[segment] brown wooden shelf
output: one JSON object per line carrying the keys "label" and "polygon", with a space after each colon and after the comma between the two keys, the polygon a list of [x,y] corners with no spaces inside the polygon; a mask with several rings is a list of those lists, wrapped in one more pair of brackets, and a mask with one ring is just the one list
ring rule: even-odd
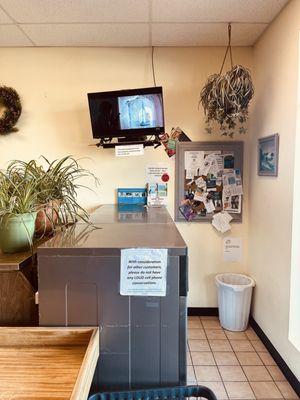
{"label": "brown wooden shelf", "polygon": [[0,326],[33,326],[38,325],[38,307],[35,303],[35,292],[38,290],[37,285],[37,247],[47,241],[49,237],[36,241],[34,248],[28,251],[11,254],[4,254],[0,252]]}

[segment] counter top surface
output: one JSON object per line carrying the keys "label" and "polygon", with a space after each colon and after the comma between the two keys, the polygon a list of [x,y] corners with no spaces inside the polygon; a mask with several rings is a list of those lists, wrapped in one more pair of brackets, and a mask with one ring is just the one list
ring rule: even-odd
{"label": "counter top surface", "polygon": [[[108,254],[113,250],[116,252],[123,248],[162,248],[183,250],[180,252],[185,255],[186,245],[176,226],[165,209],[153,209],[147,212],[138,212],[139,216],[132,212],[126,212],[130,222],[123,221],[124,215],[117,219],[117,208],[112,206],[103,206],[92,216],[95,226],[91,226],[84,223],[78,223],[62,232],[58,232],[54,237],[38,248],[38,254],[53,253],[54,248],[56,254],[81,253],[88,249],[91,254],[91,248],[93,255]],[[133,218],[140,218],[139,222],[136,221],[132,222]]]}
{"label": "counter top surface", "polygon": [[17,271],[21,269],[22,264],[27,262],[31,257],[31,252],[26,252],[10,254],[3,254],[0,250],[0,271]]}
{"label": "counter top surface", "polygon": [[[99,207],[91,214],[91,221],[93,224],[116,223],[124,223],[128,224],[133,223],[151,224],[160,223],[174,223],[170,215],[165,207],[146,207],[142,205],[117,205],[107,204]],[[83,222],[79,222],[79,224]]]}
{"label": "counter top surface", "polygon": [[22,267],[26,265],[30,262],[31,262],[32,258],[36,253],[37,251],[37,247],[47,240],[48,240],[48,238],[44,238],[37,241],[32,250],[10,254],[5,254],[0,251],[0,272],[18,271],[22,269]]}

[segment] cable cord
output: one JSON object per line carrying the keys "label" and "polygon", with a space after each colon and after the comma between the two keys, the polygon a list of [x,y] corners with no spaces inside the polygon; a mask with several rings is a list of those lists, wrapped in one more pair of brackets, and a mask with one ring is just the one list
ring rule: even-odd
{"label": "cable cord", "polygon": [[229,23],[228,26],[228,43],[225,54],[219,75],[220,73],[220,76],[222,72],[224,67],[225,62],[227,57],[228,51],[229,51],[231,66],[232,69],[233,65],[233,59],[232,55],[231,40],[231,23]]}
{"label": "cable cord", "polygon": [[152,64],[152,69],[153,83],[156,88],[156,78],[155,73],[154,58],[154,46],[152,46],[152,54],[151,58]]}

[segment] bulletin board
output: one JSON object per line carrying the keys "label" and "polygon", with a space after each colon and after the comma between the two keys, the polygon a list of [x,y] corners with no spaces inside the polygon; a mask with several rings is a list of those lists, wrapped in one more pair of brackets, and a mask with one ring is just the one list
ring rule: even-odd
{"label": "bulletin board", "polygon": [[[232,222],[242,222],[243,204],[242,186],[243,180],[243,142],[239,141],[203,141],[199,142],[178,142],[176,150],[175,181],[175,221],[187,221],[179,207],[183,210],[183,205],[187,203],[191,204],[196,211],[193,216],[190,222],[211,222],[214,214],[223,210],[228,212],[233,217]],[[199,198],[199,190],[208,197],[207,203],[194,200]],[[214,169],[208,165],[213,160]],[[229,185],[235,181],[235,186],[231,186],[232,192]],[[198,169],[198,158],[202,160]]]}

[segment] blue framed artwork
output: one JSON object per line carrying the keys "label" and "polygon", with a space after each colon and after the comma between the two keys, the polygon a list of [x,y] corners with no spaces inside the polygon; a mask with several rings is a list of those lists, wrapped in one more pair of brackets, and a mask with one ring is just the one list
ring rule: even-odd
{"label": "blue framed artwork", "polygon": [[278,176],[278,169],[279,147],[279,134],[274,134],[269,136],[258,139],[258,175],[263,176]]}

